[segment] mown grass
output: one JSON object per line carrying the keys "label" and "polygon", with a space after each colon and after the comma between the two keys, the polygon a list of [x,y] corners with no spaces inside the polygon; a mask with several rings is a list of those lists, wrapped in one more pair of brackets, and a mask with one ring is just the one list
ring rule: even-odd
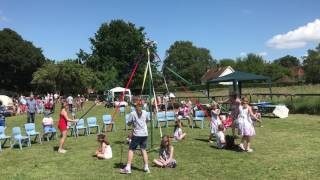
{"label": "mown grass", "polygon": [[[215,149],[206,142],[209,131],[207,123],[205,129],[194,128],[196,129],[183,128],[187,133],[186,141],[173,143],[175,150],[175,158],[178,164],[176,169],[163,169],[151,167],[151,174],[142,173],[142,157],[136,152],[134,159],[134,167],[132,175],[121,175],[118,171],[121,160],[121,149],[123,147],[122,162],[126,162],[127,145],[122,143],[126,138],[127,133],[124,129],[124,117],[117,115],[115,120],[117,128],[117,132],[109,132],[108,136],[112,146],[113,156],[112,160],[97,160],[92,156],[98,146],[95,135],[81,136],[76,139],[68,137],[66,144],[68,154],[58,154],[53,148],[59,144],[57,140],[33,145],[22,150],[5,148],[0,154],[1,179],[129,179],[233,179],[318,179],[320,175],[320,158],[319,154],[320,144],[320,116],[298,115],[290,115],[288,119],[264,118],[264,128],[256,128],[257,135],[254,139],[253,146],[255,152],[249,153]],[[13,126],[22,126],[26,121],[26,116],[8,117],[6,133],[9,135]],[[101,116],[106,113],[113,113],[113,109],[106,109],[102,106],[96,106],[87,116],[96,116],[101,124]],[[157,148],[160,140],[159,129],[154,129],[154,137]],[[149,155],[149,162],[158,157],[158,151],[151,151]],[[172,134],[172,126],[162,129],[165,134]],[[36,117],[37,128],[40,128],[41,114]],[[57,121],[58,111],[54,115],[54,120]],[[86,108],[91,105],[87,103]]]}

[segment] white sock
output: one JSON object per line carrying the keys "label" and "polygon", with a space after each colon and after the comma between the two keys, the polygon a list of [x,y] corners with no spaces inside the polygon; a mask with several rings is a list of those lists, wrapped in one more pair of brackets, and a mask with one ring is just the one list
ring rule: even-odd
{"label": "white sock", "polygon": [[131,170],[131,164],[127,164],[126,167],[127,170]]}
{"label": "white sock", "polygon": [[145,164],[144,167],[144,169],[149,169],[148,164]]}

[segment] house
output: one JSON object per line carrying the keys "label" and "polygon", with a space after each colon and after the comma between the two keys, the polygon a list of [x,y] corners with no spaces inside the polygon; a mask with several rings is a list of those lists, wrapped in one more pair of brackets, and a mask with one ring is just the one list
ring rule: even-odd
{"label": "house", "polygon": [[305,74],[303,68],[299,67],[292,67],[291,69],[290,67],[292,77],[293,77],[299,80],[303,78],[304,74]]}
{"label": "house", "polygon": [[[224,76],[232,73],[236,71],[230,66],[226,66],[228,67],[224,67],[212,68],[208,70],[207,71],[201,78],[201,83],[204,84],[208,81],[211,80],[216,79],[216,78]],[[231,82],[222,82],[218,84],[228,85],[230,85],[233,83]]]}

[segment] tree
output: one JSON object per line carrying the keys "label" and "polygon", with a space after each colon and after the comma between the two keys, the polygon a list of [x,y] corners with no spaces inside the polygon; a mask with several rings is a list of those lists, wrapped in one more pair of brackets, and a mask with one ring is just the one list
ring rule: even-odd
{"label": "tree", "polygon": [[219,66],[224,67],[231,66],[233,69],[236,65],[236,64],[235,60],[231,59],[221,59],[219,62]]}
{"label": "tree", "polygon": [[209,50],[204,48],[199,48],[193,45],[193,43],[189,41],[176,41],[166,52],[167,57],[164,61],[164,74],[168,80],[174,80],[181,81],[171,73],[166,70],[166,66],[170,68],[184,78],[193,83],[200,83],[200,79],[203,74],[210,68],[216,64],[216,63],[211,56]]}
{"label": "tree", "polygon": [[92,70],[83,65],[77,63],[73,60],[65,60],[55,64],[51,62],[46,64],[33,74],[33,78],[32,83],[36,85],[38,90],[41,92],[51,92],[58,91],[63,94],[74,94],[85,93],[87,88],[91,88],[95,83],[99,82],[96,77]]}
{"label": "tree", "polygon": [[[121,86],[125,85],[136,63],[140,62],[131,87],[135,87],[137,88],[141,86],[140,82],[142,82],[144,68],[146,64],[146,49],[144,45],[146,40],[143,26],[138,28],[132,23],[127,23],[122,20],[114,20],[109,23],[102,24],[93,38],[90,38],[92,53],[90,57],[86,61],[87,66],[91,68],[96,72],[102,83],[100,88],[106,88],[115,83]],[[154,71],[159,64],[152,55],[151,57],[151,64]],[[155,53],[156,46],[150,50]],[[109,77],[107,76],[110,71],[113,75]]]}
{"label": "tree", "polygon": [[235,69],[238,70],[246,72],[249,72],[258,74],[262,74],[264,71],[265,64],[264,60],[261,56],[251,53],[246,56],[242,58],[238,58],[237,60]]}
{"label": "tree", "polygon": [[30,91],[31,87],[30,83],[32,79],[32,74],[40,67],[45,63],[45,59],[40,48],[36,48],[31,42],[25,40],[17,33],[11,29],[5,28],[0,33],[0,87],[9,90],[20,92]]}
{"label": "tree", "polygon": [[320,42],[319,45],[313,50],[308,50],[308,54],[305,58],[304,56],[303,66],[305,71],[306,82],[315,84],[316,83],[320,83],[320,46]]}
{"label": "tree", "polygon": [[295,57],[290,55],[287,55],[278,59],[274,60],[274,62],[279,64],[284,67],[288,68],[300,66],[300,62],[298,58]]}
{"label": "tree", "polygon": [[278,63],[276,62],[272,62],[274,63],[266,64],[265,65],[265,66],[263,74],[271,77],[273,81],[275,81],[281,79],[283,77],[288,76],[286,77],[290,76],[290,70],[287,68],[282,66]]}

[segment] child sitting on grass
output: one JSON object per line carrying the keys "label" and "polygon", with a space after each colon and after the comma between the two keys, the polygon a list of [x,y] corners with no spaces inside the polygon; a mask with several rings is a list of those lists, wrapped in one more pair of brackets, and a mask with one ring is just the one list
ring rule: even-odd
{"label": "child sitting on grass", "polygon": [[216,136],[216,140],[217,148],[220,149],[224,148],[226,144],[224,130],[225,130],[223,124],[219,124],[218,127],[218,132],[214,135]]}
{"label": "child sitting on grass", "polygon": [[257,123],[259,123],[259,127],[263,127],[262,124],[261,113],[258,112],[258,108],[257,106],[253,106],[252,108],[253,114],[255,116],[251,116],[251,120],[253,121],[253,125],[256,126]]}
{"label": "child sitting on grass", "polygon": [[166,136],[163,136],[160,147],[159,158],[160,159],[154,159],[153,161],[157,166],[165,168],[165,167],[174,168],[176,167],[176,161],[177,160],[173,159],[174,149],[170,142],[170,139],[168,135],[164,135]]}
{"label": "child sitting on grass", "polygon": [[180,141],[178,140],[183,140],[185,138],[186,134],[187,133],[183,133],[182,128],[182,124],[180,120],[177,120],[174,128],[174,139]]}
{"label": "child sitting on grass", "polygon": [[96,153],[97,158],[100,159],[111,159],[112,157],[112,151],[111,147],[109,143],[106,139],[106,135],[104,134],[98,134],[97,136],[97,140],[100,144],[100,146],[97,150]]}
{"label": "child sitting on grass", "polygon": [[217,104],[215,102],[212,106],[211,115],[210,127],[210,131],[209,140],[208,138],[209,143],[210,143],[214,142],[212,141],[213,135],[215,135],[218,131],[218,125],[222,124],[219,116],[220,112],[220,109],[219,109]]}

